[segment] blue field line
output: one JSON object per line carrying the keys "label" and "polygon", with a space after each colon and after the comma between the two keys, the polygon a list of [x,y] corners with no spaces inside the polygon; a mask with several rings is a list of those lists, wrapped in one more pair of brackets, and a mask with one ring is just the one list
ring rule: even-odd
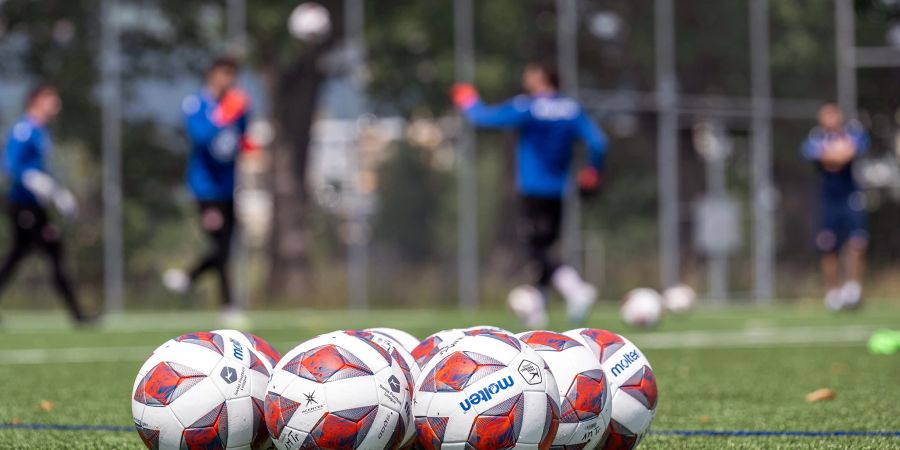
{"label": "blue field line", "polygon": [[650,434],[665,436],[698,437],[900,437],[900,431],[791,431],[757,430],[653,430]]}
{"label": "blue field line", "polygon": [[[900,438],[900,431],[780,431],[758,430],[659,430],[650,432],[652,435],[690,437],[896,437]],[[0,430],[9,429],[34,430],[120,432],[134,432],[134,426],[102,425],[76,425],[54,424],[24,423],[0,423]]]}

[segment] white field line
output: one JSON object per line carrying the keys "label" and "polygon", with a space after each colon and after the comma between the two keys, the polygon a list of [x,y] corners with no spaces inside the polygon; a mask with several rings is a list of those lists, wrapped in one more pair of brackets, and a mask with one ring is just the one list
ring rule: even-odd
{"label": "white field line", "polygon": [[[801,346],[840,345],[855,346],[864,343],[877,327],[871,326],[848,326],[844,327],[815,327],[767,328],[726,331],[718,330],[656,333],[641,333],[628,336],[640,347],[646,349],[680,349],[689,348],[698,349],[721,348],[758,348],[788,346]],[[67,364],[78,363],[127,362],[139,362],[145,360],[155,347],[133,346],[131,347],[98,347],[42,348],[0,350],[0,365]],[[276,346],[285,348],[297,343],[279,342]]]}

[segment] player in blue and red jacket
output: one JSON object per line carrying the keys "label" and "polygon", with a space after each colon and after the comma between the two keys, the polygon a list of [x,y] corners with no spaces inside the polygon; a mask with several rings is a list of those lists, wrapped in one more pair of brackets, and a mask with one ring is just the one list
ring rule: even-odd
{"label": "player in blue and red jacket", "polygon": [[577,176],[578,187],[585,195],[595,192],[600,185],[608,139],[578,102],[559,93],[559,76],[552,66],[534,63],[527,66],[523,74],[523,86],[526,93],[496,106],[485,105],[472,85],[461,83],[455,84],[452,94],[454,103],[471,123],[478,127],[516,130],[519,136],[516,151],[516,184],[520,199],[520,215],[517,226],[521,240],[527,249],[528,267],[532,272],[532,284],[514,289],[508,299],[513,310],[528,326],[539,327],[546,322],[544,291],[552,285],[566,298],[569,320],[579,323],[584,320],[596,298],[596,289],[584,280],[571,266],[561,265],[551,253],[551,248],[559,238],[563,200],[571,182],[569,173],[576,141],[584,141],[589,151],[589,163]]}
{"label": "player in blue and red jacket", "polygon": [[236,223],[234,197],[236,182],[236,162],[241,151],[253,149],[246,137],[249,118],[249,98],[236,85],[239,67],[236,61],[228,58],[220,58],[213,62],[207,72],[204,88],[197,93],[184,99],[182,106],[191,147],[187,171],[187,184],[198,205],[202,228],[209,237],[212,245],[210,252],[186,272],[177,269],[169,270],[163,275],[163,282],[171,290],[182,293],[187,292],[195,281],[210,269],[218,275],[225,315],[227,321],[243,321],[240,309],[233,301],[228,267],[232,239]]}
{"label": "player in blue and red jacket", "polygon": [[[818,115],[818,127],[814,128],[802,147],[802,154],[808,160],[814,162],[820,175],[820,226],[815,239],[817,247],[822,253],[821,264],[826,293],[824,302],[829,309],[836,310],[857,307],[861,300],[861,282],[868,239],[867,220],[864,209],[865,199],[853,176],[854,161],[869,149],[869,137],[857,122],[845,122],[841,109],[836,104],[826,104],[820,108]],[[846,281],[841,284],[841,250],[847,253],[845,272]]]}
{"label": "player in blue and red jacket", "polygon": [[62,104],[56,88],[48,84],[40,84],[27,97],[26,113],[12,128],[7,139],[3,159],[4,170],[12,185],[8,195],[9,211],[13,232],[13,245],[0,268],[0,292],[5,288],[16,268],[34,247],[40,248],[52,263],[54,285],[77,324],[89,324],[98,317],[93,314],[86,314],[79,305],[75,291],[62,263],[63,248],[60,229],[51,222],[47,207],[51,207],[67,218],[75,217],[77,210],[77,204],[73,194],[50,175],[47,162],[52,152],[52,146],[47,124],[61,113]]}

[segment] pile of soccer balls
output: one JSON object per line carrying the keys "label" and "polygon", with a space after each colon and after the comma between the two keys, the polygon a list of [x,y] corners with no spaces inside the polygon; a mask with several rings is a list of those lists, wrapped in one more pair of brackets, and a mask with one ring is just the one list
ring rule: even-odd
{"label": "pile of soccer balls", "polygon": [[600,329],[575,329],[563,333],[532,331],[515,335],[499,328],[483,326],[438,332],[421,342],[404,331],[382,328],[333,332],[310,339],[282,356],[258,336],[233,330],[192,333],[172,339],[155,350],[136,375],[132,400],[133,419],[141,439],[150,449],[348,449],[446,448],[487,450],[519,448],[543,449],[633,449],[649,429],[657,406],[657,388],[651,366],[639,349],[625,337]]}

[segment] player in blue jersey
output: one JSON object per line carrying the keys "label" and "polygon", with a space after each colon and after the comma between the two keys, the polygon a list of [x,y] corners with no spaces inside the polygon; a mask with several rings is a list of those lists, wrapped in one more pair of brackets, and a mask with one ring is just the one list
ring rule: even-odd
{"label": "player in blue jersey", "polygon": [[72,283],[63,266],[63,249],[60,230],[51,220],[48,208],[52,208],[66,218],[74,217],[77,212],[77,203],[71,192],[63,186],[49,173],[48,162],[52,151],[51,140],[46,126],[61,112],[62,104],[55,86],[41,83],[28,95],[25,115],[13,126],[8,135],[3,156],[4,169],[11,182],[11,188],[8,195],[9,211],[13,233],[13,244],[0,269],[0,292],[6,287],[15,270],[32,249],[39,248],[49,259],[52,265],[54,285],[77,324],[90,324],[98,316],[85,313],[79,305]]}
{"label": "player in blue jersey", "polygon": [[240,323],[245,321],[239,306],[234,304],[229,273],[229,262],[232,239],[236,223],[234,198],[236,179],[236,162],[240,152],[249,148],[246,137],[249,115],[249,99],[236,85],[239,68],[235,60],[220,58],[213,62],[207,72],[204,86],[199,92],[184,99],[182,105],[187,131],[191,146],[187,171],[187,184],[198,205],[202,229],[208,235],[211,245],[210,251],[187,271],[175,269],[166,271],[163,277],[164,284],[171,290],[181,293],[187,292],[198,278],[211,270],[218,278],[226,323]]}
{"label": "player in blue jersey", "polygon": [[[856,158],[865,153],[869,145],[869,137],[857,122],[845,122],[841,109],[835,104],[827,104],[820,108],[818,115],[818,127],[814,128],[801,148],[803,156],[814,163],[820,175],[820,227],[815,238],[816,245],[822,254],[821,265],[826,292],[824,302],[829,309],[838,310],[857,307],[860,303],[862,290],[861,283],[864,267],[864,260],[869,238],[865,210],[865,197],[858,187],[853,175],[853,165]],[[845,253],[844,280],[841,279],[841,252]]]}
{"label": "player in blue jersey", "polygon": [[576,140],[584,141],[589,151],[589,163],[576,178],[583,194],[593,192],[599,187],[607,144],[607,138],[578,102],[559,93],[559,76],[552,66],[534,63],[525,68],[522,81],[525,94],[495,106],[484,104],[473,86],[459,82],[453,89],[453,101],[469,121],[478,127],[516,130],[519,136],[516,152],[516,184],[520,199],[517,230],[526,250],[531,284],[514,288],[507,299],[512,309],[528,326],[539,327],[546,323],[545,291],[551,286],[555,287],[566,300],[569,320],[579,323],[585,319],[596,299],[596,289],[584,280],[572,266],[561,265],[550,250],[559,238],[562,216],[563,200],[571,182],[569,174]]}

